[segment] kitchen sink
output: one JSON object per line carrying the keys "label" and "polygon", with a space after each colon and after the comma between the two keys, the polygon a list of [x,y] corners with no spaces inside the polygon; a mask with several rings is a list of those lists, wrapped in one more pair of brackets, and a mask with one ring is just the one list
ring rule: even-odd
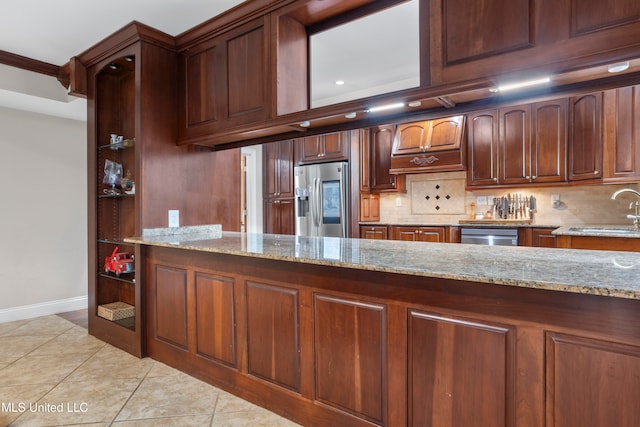
{"label": "kitchen sink", "polygon": [[569,231],[582,233],[595,234],[609,234],[613,235],[618,234],[630,234],[628,235],[640,234],[640,230],[635,228],[627,228],[623,227],[619,228],[609,227],[570,227]]}

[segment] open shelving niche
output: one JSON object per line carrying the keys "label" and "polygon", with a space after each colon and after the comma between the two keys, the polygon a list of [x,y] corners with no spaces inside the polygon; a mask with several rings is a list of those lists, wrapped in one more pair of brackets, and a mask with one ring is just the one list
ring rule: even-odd
{"label": "open shelving niche", "polygon": [[[123,175],[130,171],[135,180],[135,172],[136,161],[134,144],[127,143],[104,144],[109,141],[111,134],[123,135],[130,142],[135,140],[135,116],[134,112],[135,92],[135,58],[127,56],[112,62],[97,74],[96,79],[97,149],[96,162],[96,237],[95,306],[90,308],[94,315],[135,332],[135,317],[138,313],[135,306],[136,292],[136,269],[128,273],[123,273],[118,276],[104,270],[105,258],[109,257],[117,246],[120,252],[134,253],[135,245],[124,242],[124,238],[135,234],[136,214],[136,195],[122,192],[118,194],[105,194],[105,190],[110,188],[103,183],[105,161],[109,160],[122,164]],[[134,307],[134,316],[111,320],[99,315],[100,308],[112,303],[124,303]]]}

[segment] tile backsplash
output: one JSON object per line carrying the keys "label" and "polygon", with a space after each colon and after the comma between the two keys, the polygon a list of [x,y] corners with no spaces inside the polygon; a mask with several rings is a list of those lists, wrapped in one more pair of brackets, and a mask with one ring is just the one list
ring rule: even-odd
{"label": "tile backsplash", "polygon": [[[380,198],[381,208],[381,223],[410,224],[455,224],[461,219],[468,219],[471,202],[476,204],[476,213],[480,214],[492,208],[489,204],[479,204],[492,197],[499,197],[517,193],[528,196],[533,195],[537,201],[537,208],[534,214],[534,223],[541,225],[592,224],[629,225],[633,223],[625,217],[632,212],[628,206],[638,198],[631,194],[622,194],[616,201],[611,200],[611,194],[621,188],[640,189],[638,184],[619,184],[543,187],[528,187],[466,191],[466,172],[436,173],[407,175],[407,193],[383,193]],[[553,199],[555,194],[561,202],[554,207]]]}

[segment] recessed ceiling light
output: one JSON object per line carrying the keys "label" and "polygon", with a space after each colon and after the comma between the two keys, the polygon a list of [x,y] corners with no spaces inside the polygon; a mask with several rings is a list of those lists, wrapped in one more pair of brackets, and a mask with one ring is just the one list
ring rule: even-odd
{"label": "recessed ceiling light", "polygon": [[382,111],[404,107],[406,105],[403,103],[394,103],[392,104],[387,104],[375,107],[370,108],[366,111],[370,113]]}
{"label": "recessed ceiling light", "polygon": [[350,119],[352,119],[356,117],[357,115],[357,113],[355,112],[350,112],[345,115],[345,118]]}
{"label": "recessed ceiling light", "polygon": [[625,61],[618,63],[609,65],[608,68],[608,72],[611,73],[616,73],[624,71],[628,69],[630,64],[629,65],[629,61]]}
{"label": "recessed ceiling light", "polygon": [[305,128],[310,126],[310,122],[308,121],[304,121],[300,123],[299,124],[300,127],[305,127]]}
{"label": "recessed ceiling light", "polygon": [[342,80],[338,80],[334,82],[336,83],[334,84],[339,85],[343,85],[346,83]]}
{"label": "recessed ceiling light", "polygon": [[413,108],[420,107],[422,105],[421,102],[422,101],[413,101],[409,103],[408,102],[408,106]]}

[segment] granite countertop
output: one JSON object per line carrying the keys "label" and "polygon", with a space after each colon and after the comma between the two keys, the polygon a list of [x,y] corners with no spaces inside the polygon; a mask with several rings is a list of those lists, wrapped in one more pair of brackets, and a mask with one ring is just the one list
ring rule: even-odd
{"label": "granite countertop", "polygon": [[640,299],[640,253],[624,252],[478,245],[319,237],[308,237],[267,234],[247,234],[238,232],[200,231],[193,229],[189,232],[173,234],[147,234],[143,237],[133,237],[124,240],[130,243],[305,263],[459,280],[484,283],[634,299]]}
{"label": "granite countertop", "polygon": [[553,231],[552,234],[559,235],[579,236],[602,237],[615,237],[640,238],[640,229],[635,228],[634,226],[614,225],[566,225],[568,226],[563,226]]}
{"label": "granite countertop", "polygon": [[461,221],[450,223],[440,223],[430,222],[426,223],[406,222],[360,222],[359,225],[364,227],[369,226],[404,226],[427,227],[447,226],[456,227],[490,228],[558,228],[558,225],[548,224],[539,224],[530,222],[522,221],[490,220],[459,220]]}

